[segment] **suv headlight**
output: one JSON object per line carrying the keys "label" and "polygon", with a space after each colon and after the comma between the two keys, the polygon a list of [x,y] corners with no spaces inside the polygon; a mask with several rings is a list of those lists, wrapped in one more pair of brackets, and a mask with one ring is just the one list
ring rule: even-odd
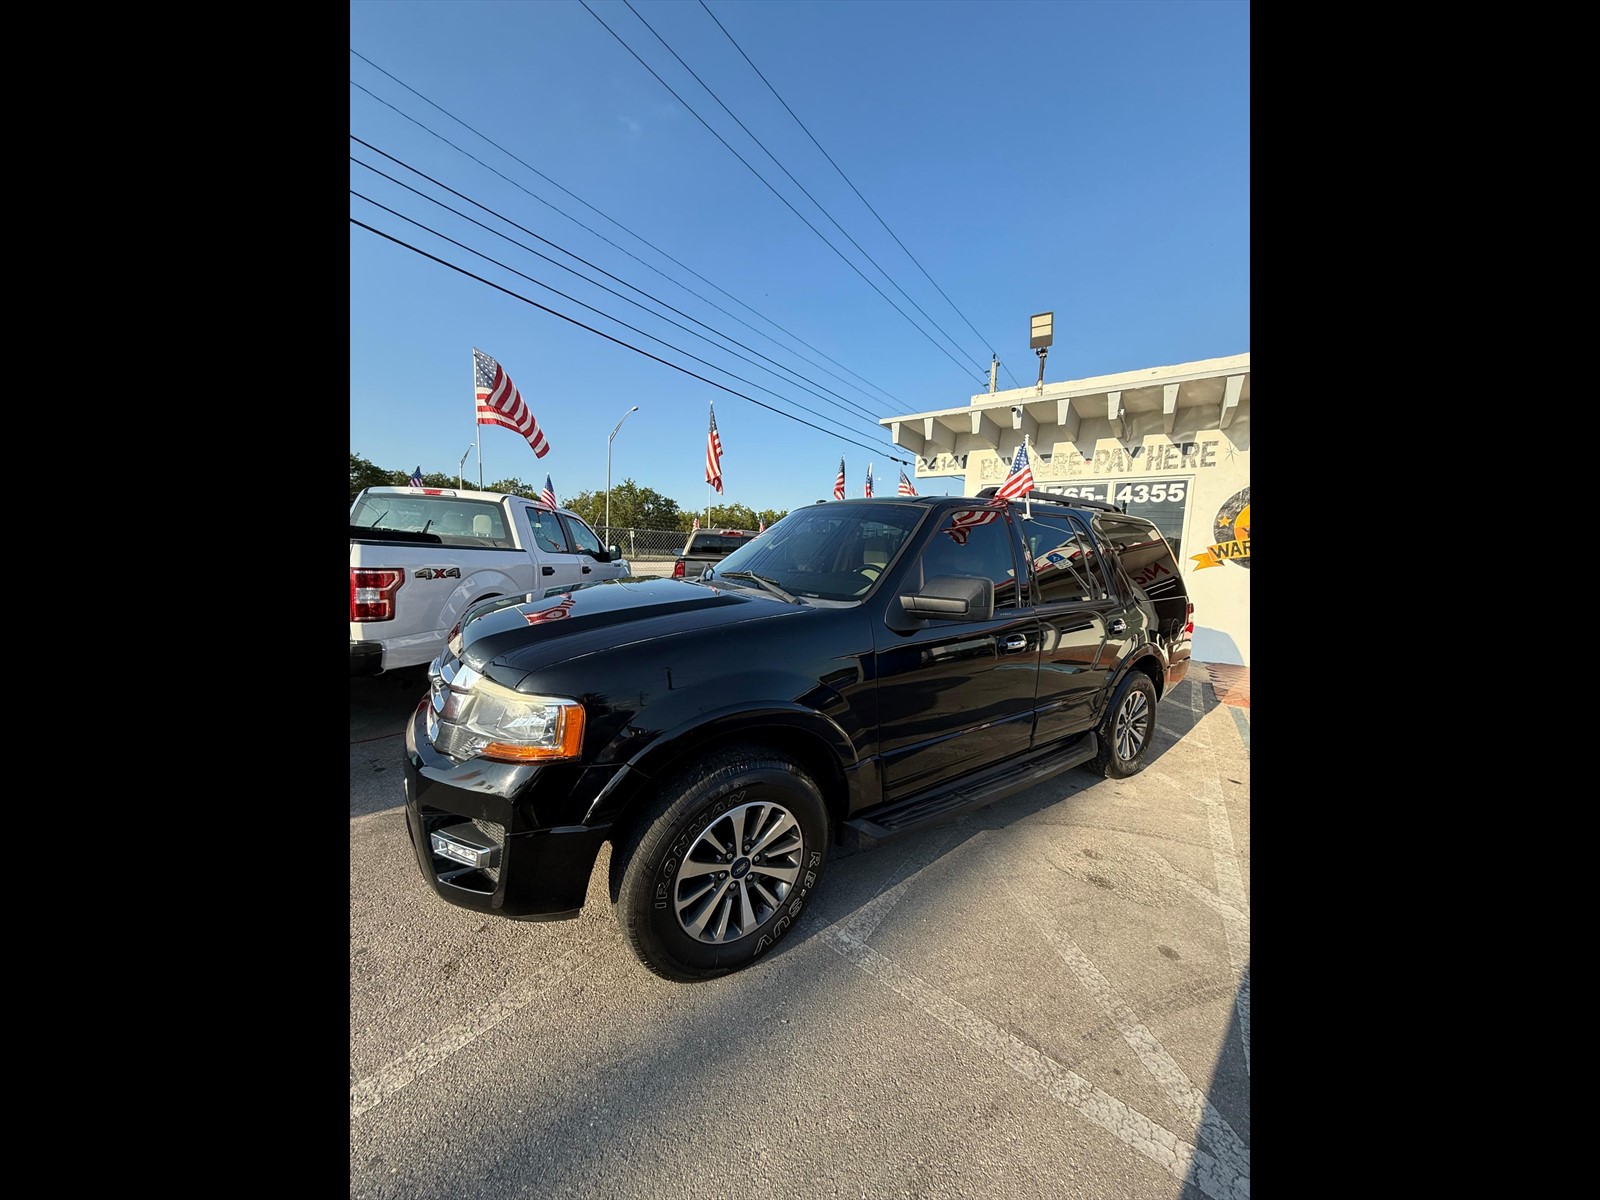
{"label": "suv headlight", "polygon": [[476,757],[516,763],[539,763],[577,759],[580,755],[585,724],[585,711],[581,703],[568,697],[521,694],[488,680],[467,669],[446,685],[435,687],[432,705],[437,721],[430,720],[430,734],[437,749],[457,759]]}

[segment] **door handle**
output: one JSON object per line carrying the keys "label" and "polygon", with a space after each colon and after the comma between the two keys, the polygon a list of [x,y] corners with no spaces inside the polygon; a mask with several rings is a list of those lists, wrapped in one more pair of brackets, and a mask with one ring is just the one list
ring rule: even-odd
{"label": "door handle", "polygon": [[1108,626],[1110,633],[1116,634],[1120,634],[1126,631],[1126,622],[1121,618],[1115,618]]}
{"label": "door handle", "polygon": [[1024,649],[1027,644],[1027,638],[1023,635],[1012,635],[1003,639],[1001,643],[1001,649],[1005,651],[1015,651]]}
{"label": "door handle", "polygon": [[591,568],[586,565],[581,568],[582,573],[591,573]]}
{"label": "door handle", "polygon": [[554,567],[546,565],[541,568],[541,574],[546,576],[553,575],[555,572]]}

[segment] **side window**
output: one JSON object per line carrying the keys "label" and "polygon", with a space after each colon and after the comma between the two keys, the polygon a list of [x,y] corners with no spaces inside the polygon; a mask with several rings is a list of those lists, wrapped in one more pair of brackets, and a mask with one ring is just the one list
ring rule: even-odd
{"label": "side window", "polygon": [[557,514],[547,510],[530,507],[526,511],[533,532],[535,547],[539,550],[550,553],[567,553],[569,548]]}
{"label": "side window", "polygon": [[563,517],[562,521],[568,532],[571,542],[579,552],[585,552],[593,556],[603,551],[599,537],[581,520]]}
{"label": "side window", "polygon": [[1165,539],[1154,524],[1121,516],[1100,516],[1095,523],[1106,545],[1115,552],[1131,583],[1153,600],[1163,600],[1170,597],[1186,599],[1186,594],[1173,553]]}
{"label": "side window", "polygon": [[986,577],[994,582],[996,610],[1017,607],[1016,573],[1006,515],[1002,508],[956,510],[945,515],[938,530],[922,551],[919,561],[920,577],[913,577],[914,586],[920,587],[930,579],[944,575]]}
{"label": "side window", "polygon": [[1070,517],[1024,519],[1025,540],[1033,561],[1041,603],[1100,600],[1110,595],[1104,566],[1086,529]]}

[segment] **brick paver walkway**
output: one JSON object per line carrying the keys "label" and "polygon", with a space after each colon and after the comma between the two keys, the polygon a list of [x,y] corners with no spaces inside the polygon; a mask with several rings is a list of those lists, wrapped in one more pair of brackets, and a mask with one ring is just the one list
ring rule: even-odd
{"label": "brick paver walkway", "polygon": [[1250,670],[1248,666],[1216,663],[1203,663],[1213,690],[1219,703],[1246,709],[1250,709]]}

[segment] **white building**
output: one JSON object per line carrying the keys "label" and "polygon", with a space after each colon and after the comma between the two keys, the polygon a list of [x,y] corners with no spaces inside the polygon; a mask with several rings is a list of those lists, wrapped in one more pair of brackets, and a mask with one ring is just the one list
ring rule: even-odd
{"label": "white building", "polygon": [[973,395],[967,405],[883,419],[895,443],[917,456],[916,478],[964,473],[966,495],[1003,482],[1018,447],[1026,438],[1036,486],[1115,502],[1161,527],[1177,554],[1195,610],[1193,656],[1197,661],[1249,665],[1250,479],[1250,366],[1248,354]]}

